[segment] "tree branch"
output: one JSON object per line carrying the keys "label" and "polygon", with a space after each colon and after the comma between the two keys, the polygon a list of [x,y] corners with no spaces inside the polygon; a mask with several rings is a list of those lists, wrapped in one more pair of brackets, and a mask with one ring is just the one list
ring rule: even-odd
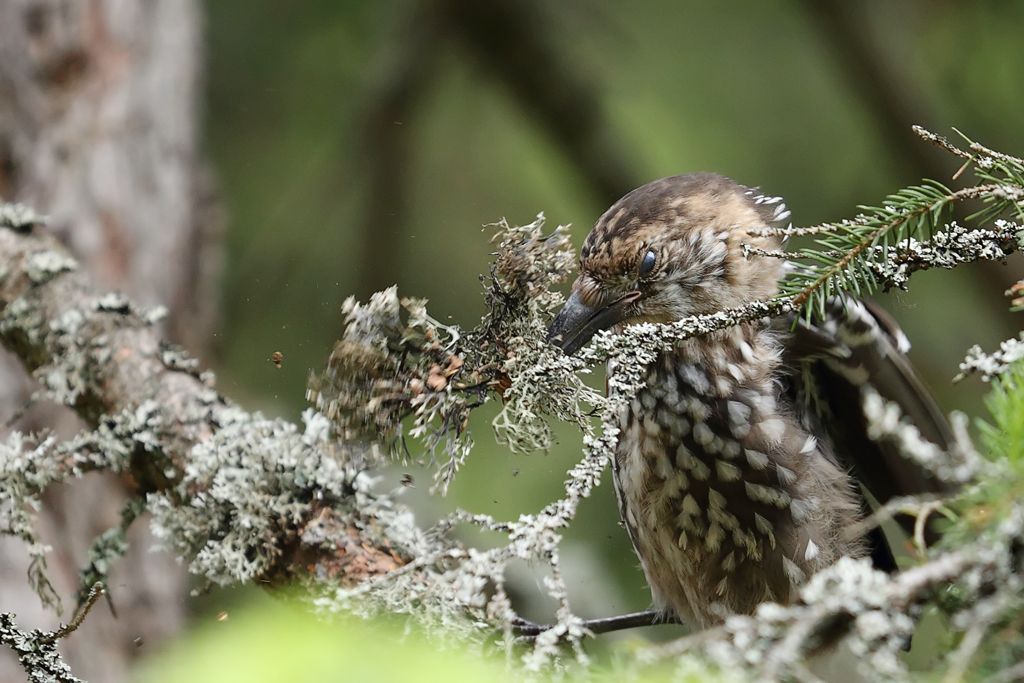
{"label": "tree branch", "polygon": [[[0,229],[0,322],[0,342],[34,372],[49,397],[67,404],[92,425],[109,428],[113,437],[130,444],[124,465],[139,495],[160,495],[186,509],[194,492],[180,490],[198,447],[216,450],[223,446],[216,438],[226,428],[239,438],[260,434],[263,448],[288,450],[307,468],[316,469],[335,458],[325,440],[298,434],[290,425],[245,412],[215,392],[211,375],[197,372],[194,362],[180,351],[162,344],[150,323],[155,316],[137,311],[124,297],[98,294],[67,252],[53,237],[24,222]],[[360,491],[360,508],[354,504],[358,473],[339,470],[339,484],[329,491],[316,487],[281,492],[292,518],[279,525],[252,550],[266,559],[253,579],[274,585],[297,579],[352,585],[396,569],[409,561],[408,539],[420,533],[401,519],[403,508],[377,504],[371,493]],[[191,541],[208,550],[226,530],[210,528]],[[399,528],[405,539],[392,538]]]}
{"label": "tree branch", "polygon": [[27,633],[15,624],[14,615],[7,613],[0,613],[0,643],[14,651],[29,683],[83,683],[71,671],[57,650],[57,642],[63,635],[59,632],[43,632],[36,630]]}

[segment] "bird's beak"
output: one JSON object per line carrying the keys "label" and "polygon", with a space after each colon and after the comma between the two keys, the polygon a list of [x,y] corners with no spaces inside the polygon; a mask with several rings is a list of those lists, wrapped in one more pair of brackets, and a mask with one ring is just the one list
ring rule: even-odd
{"label": "bird's beak", "polygon": [[586,305],[574,291],[549,327],[547,341],[561,348],[566,354],[571,355],[580,349],[599,331],[607,329],[624,320],[628,315],[629,306],[641,296],[640,291],[632,291],[603,307],[597,308]]}

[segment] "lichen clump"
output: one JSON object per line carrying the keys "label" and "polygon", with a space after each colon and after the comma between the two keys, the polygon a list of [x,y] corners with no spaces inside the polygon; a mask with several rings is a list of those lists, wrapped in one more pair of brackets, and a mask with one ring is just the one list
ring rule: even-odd
{"label": "lichen clump", "polygon": [[147,502],[155,537],[179,556],[190,558],[189,570],[214,584],[227,585],[250,581],[269,573],[285,551],[281,541],[294,536],[310,515],[312,502],[347,510],[359,474],[334,454],[326,419],[312,411],[305,412],[305,431],[284,420],[271,420],[239,410],[213,437],[193,447],[182,479],[172,488],[149,495]]}
{"label": "lichen clump", "polygon": [[[444,492],[473,446],[467,426],[470,411],[497,396],[505,405],[494,425],[500,440],[519,452],[546,448],[551,442],[548,418],[583,421],[577,399],[583,386],[574,374],[579,368],[564,360],[561,372],[550,373],[558,351],[544,342],[546,320],[563,299],[552,287],[565,279],[575,258],[565,225],[545,234],[543,216],[525,226],[511,226],[505,220],[495,225],[496,256],[485,284],[486,314],[476,328],[465,331],[456,326],[442,324],[428,314],[424,300],[399,297],[395,287],[379,292],[363,305],[350,298],[343,306],[344,329],[322,372],[311,374],[306,398],[331,421],[340,439],[350,444],[363,443],[364,466],[377,465],[387,455],[437,463],[436,487]],[[422,450],[417,454],[406,438],[415,439]]]}

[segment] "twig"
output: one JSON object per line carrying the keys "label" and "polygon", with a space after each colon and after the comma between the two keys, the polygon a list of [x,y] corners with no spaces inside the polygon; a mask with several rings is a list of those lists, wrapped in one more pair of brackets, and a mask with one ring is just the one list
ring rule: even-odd
{"label": "twig", "polygon": [[885,522],[893,519],[898,515],[907,515],[917,518],[924,507],[937,503],[948,504],[952,497],[938,494],[922,494],[913,496],[904,496],[891,499],[858,522],[842,531],[844,538],[850,539],[863,537],[870,531]]}
{"label": "twig", "polygon": [[974,156],[952,144],[946,137],[932,132],[922,126],[915,124],[911,128],[920,138],[954,155],[964,159],[968,162],[974,161]]}
{"label": "twig", "polygon": [[926,541],[926,532],[928,520],[932,513],[941,510],[947,510],[947,515],[951,515],[944,501],[932,501],[934,502],[924,504],[916,517],[914,527],[913,537],[915,546],[918,552],[922,557],[926,555],[928,550],[928,545]]}
{"label": "twig", "polygon": [[799,662],[803,657],[803,653],[809,642],[821,629],[822,625],[833,620],[836,615],[836,610],[833,606],[817,605],[809,609],[807,613],[790,627],[776,647],[769,652],[764,669],[765,678],[769,680],[782,680],[784,672],[791,669],[794,662]]}
{"label": "twig", "polygon": [[100,582],[96,582],[91,588],[86,598],[79,606],[76,610],[71,620],[65,625],[41,638],[42,642],[52,642],[63,639],[78,629],[99,598],[106,593],[105,586]]}
{"label": "twig", "polygon": [[950,657],[951,663],[943,679],[943,683],[957,683],[963,679],[972,659],[982,643],[985,634],[991,625],[990,621],[986,619],[980,619],[971,624],[954,653]]}
{"label": "twig", "polygon": [[961,189],[953,192],[934,203],[900,214],[888,222],[873,230],[836,262],[828,266],[816,280],[795,294],[793,298],[794,306],[800,307],[818,290],[838,274],[843,272],[845,268],[865,251],[873,246],[887,233],[913,220],[934,210],[937,205],[951,203],[981,197],[998,190],[1001,186],[994,184],[984,184]]}
{"label": "twig", "polygon": [[[84,272],[76,270],[47,273],[43,280],[27,269],[32,260],[43,255],[62,262],[70,259],[65,247],[45,231],[0,228],[0,261],[8,266],[0,276],[0,342],[31,370],[48,369],[39,379],[55,398],[68,403],[87,422],[100,427],[113,448],[145,450],[145,458],[130,459],[131,479],[137,495],[169,491],[184,477],[187,466],[195,466],[196,446],[208,445],[227,429],[237,432],[235,438],[262,438],[267,448],[290,449],[307,462],[328,462],[331,456],[319,442],[305,442],[287,422],[273,423],[243,410],[215,392],[205,378],[168,361],[155,328],[129,305],[115,310],[99,304],[103,299]],[[383,531],[392,523],[357,521],[345,510],[325,507],[317,491],[295,489],[289,495],[303,496],[306,513],[281,530],[280,537],[264,541],[283,551],[259,578],[273,582],[311,575],[329,577],[331,582],[358,582],[403,565],[406,559],[394,549],[403,547],[402,541],[391,541]],[[374,493],[360,491],[360,510],[373,509],[378,499]],[[404,514],[402,505],[380,511],[385,516]],[[75,458],[57,464],[58,468],[85,466]],[[106,467],[126,465],[126,461],[111,458]],[[50,376],[62,378],[52,387],[45,385]],[[55,321],[74,321],[74,327],[66,327]],[[66,389],[69,378],[73,378],[73,390]]]}
{"label": "twig", "polygon": [[[622,615],[584,620],[581,625],[593,634],[599,634],[641,627],[668,624],[678,625],[682,623],[678,618],[672,615],[667,615],[661,610],[645,610],[645,611],[630,613]],[[539,624],[520,618],[512,622],[513,632],[517,635],[527,637],[535,637],[552,628],[552,624]]]}
{"label": "twig", "polygon": [[[853,89],[872,116],[888,147],[896,151],[892,156],[897,162],[901,161],[911,178],[942,178],[948,174],[948,166],[941,161],[941,157],[928,154],[906,131],[915,122],[934,120],[920,103],[927,101],[915,91],[915,83],[898,70],[899,64],[885,59],[885,49],[872,43],[865,16],[858,15],[858,5],[837,0],[803,0],[804,11],[817,25],[826,47],[835,55],[837,63],[844,71]],[[978,280],[993,290],[1005,288],[1020,277],[1020,267],[1006,268],[985,264],[985,276]],[[947,142],[948,149],[936,135],[930,142],[961,158],[971,156]],[[987,303],[999,300],[989,295],[983,299]],[[957,218],[964,217],[961,211]]]}
{"label": "twig", "polygon": [[0,431],[6,432],[13,428],[15,424],[19,422],[36,403],[38,398],[35,394],[31,394],[21,404],[0,427]]}
{"label": "twig", "polygon": [[9,613],[0,613],[0,643],[12,650],[26,675],[26,680],[33,682],[60,683],[83,683],[72,674],[57,648],[55,639],[37,630],[25,631],[14,622],[14,615]]}

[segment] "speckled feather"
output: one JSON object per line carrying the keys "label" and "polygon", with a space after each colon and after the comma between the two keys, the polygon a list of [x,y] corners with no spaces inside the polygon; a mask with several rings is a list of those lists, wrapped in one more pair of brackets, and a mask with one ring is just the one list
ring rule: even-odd
{"label": "speckled feather", "polygon": [[[753,322],[680,343],[649,366],[646,385],[620,416],[621,433],[613,470],[620,512],[648,579],[655,605],[699,627],[715,623],[731,612],[749,613],[763,600],[787,602],[811,574],[845,556],[862,556],[868,544],[845,533],[864,513],[857,482],[850,474],[851,454],[834,454],[826,419],[815,411],[859,411],[856,405],[825,407],[813,384],[802,380],[823,368],[826,374],[857,389],[881,363],[901,359],[904,349],[887,324],[885,332],[867,308],[855,303],[832,310],[836,321],[822,328],[809,327],[812,348],[793,353],[794,329]],[[632,191],[600,217],[581,250],[581,271],[573,292],[585,306],[598,310],[630,292],[640,292],[618,325],[647,321],[665,323],[774,296],[783,265],[776,259],[743,255],[744,243],[768,252],[782,247],[775,238],[749,232],[754,229],[785,224],[790,214],[782,201],[714,174],[692,174],[662,179]],[[914,400],[941,427],[944,421],[926,396]],[[639,264],[649,251],[656,255],[656,267],[650,274],[640,275]],[[929,486],[913,480],[885,497]]]}
{"label": "speckled feather", "polygon": [[856,521],[862,511],[851,480],[815,437],[803,428],[775,381],[780,362],[779,343],[772,332],[748,327],[721,333],[717,339],[685,342],[650,366],[647,384],[620,419],[622,431],[613,470],[621,513],[642,562],[656,604],[697,625],[707,625],[732,612],[748,613],[763,600],[788,601],[807,576],[844,555],[862,555],[864,543],[844,540],[842,530]]}

